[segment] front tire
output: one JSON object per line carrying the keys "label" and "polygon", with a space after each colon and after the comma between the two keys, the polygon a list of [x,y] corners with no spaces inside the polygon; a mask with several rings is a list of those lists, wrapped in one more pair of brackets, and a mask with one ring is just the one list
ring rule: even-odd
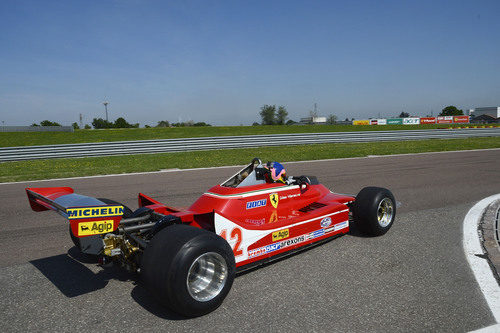
{"label": "front tire", "polygon": [[376,187],[367,187],[362,189],[356,197],[352,210],[355,223],[366,233],[373,236],[377,236],[385,234],[391,227],[394,221],[396,213],[396,202],[392,193],[388,189]]}
{"label": "front tire", "polygon": [[214,233],[194,227],[176,224],[165,228],[155,235],[144,252],[141,262],[141,278],[147,289],[154,294],[161,303],[176,312],[187,317],[197,317],[213,311],[218,308],[228,294],[233,282],[235,274],[235,262],[232,250],[226,241]]}

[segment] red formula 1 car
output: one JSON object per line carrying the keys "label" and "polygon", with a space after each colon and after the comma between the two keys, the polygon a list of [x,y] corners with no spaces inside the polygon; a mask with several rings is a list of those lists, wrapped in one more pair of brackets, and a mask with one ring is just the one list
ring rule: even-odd
{"label": "red formula 1 car", "polygon": [[186,210],[181,210],[167,206],[141,193],[138,197],[139,207],[134,213],[128,207],[108,199],[98,199],[75,194],[70,187],[30,188],[26,189],[33,211],[54,210],[70,221],[70,235],[74,243],[82,252],[100,257],[102,261],[113,261],[121,264],[130,271],[139,272],[144,285],[164,304],[174,311],[190,317],[203,315],[216,309],[222,302],[231,288],[236,272],[245,270],[306,248],[347,233],[351,220],[362,230],[371,235],[382,235],[390,228],[395,218],[396,208],[395,199],[389,190],[375,187],[363,188],[356,197],[333,193],[311,176],[287,177],[285,183],[269,182],[269,171],[257,158],[251,163],[223,183],[212,187]]}

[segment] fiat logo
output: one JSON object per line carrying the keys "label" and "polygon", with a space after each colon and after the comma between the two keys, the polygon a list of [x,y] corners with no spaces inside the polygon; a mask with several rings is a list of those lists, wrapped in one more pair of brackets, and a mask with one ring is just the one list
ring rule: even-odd
{"label": "fiat logo", "polygon": [[326,227],[330,226],[331,222],[332,222],[330,217],[325,217],[327,218],[322,219],[320,223],[320,224],[322,228],[326,228]]}

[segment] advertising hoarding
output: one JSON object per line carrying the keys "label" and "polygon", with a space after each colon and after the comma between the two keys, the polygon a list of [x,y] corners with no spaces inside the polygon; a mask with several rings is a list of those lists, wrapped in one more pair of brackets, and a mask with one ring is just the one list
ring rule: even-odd
{"label": "advertising hoarding", "polygon": [[390,119],[387,119],[387,124],[390,125],[398,125],[403,124],[403,120],[400,118],[394,118]]}
{"label": "advertising hoarding", "polygon": [[438,116],[437,119],[437,123],[440,124],[451,124],[453,121],[453,116]]}
{"label": "advertising hoarding", "polygon": [[456,123],[469,123],[469,116],[454,116],[453,118],[453,122]]}
{"label": "advertising hoarding", "polygon": [[406,125],[416,125],[420,124],[420,118],[403,118],[403,124]]}
{"label": "advertising hoarding", "polygon": [[434,117],[423,117],[425,118],[420,118],[420,124],[435,124],[436,122],[436,118]]}
{"label": "advertising hoarding", "polygon": [[353,125],[370,125],[370,121],[368,120],[354,120],[353,123]]}

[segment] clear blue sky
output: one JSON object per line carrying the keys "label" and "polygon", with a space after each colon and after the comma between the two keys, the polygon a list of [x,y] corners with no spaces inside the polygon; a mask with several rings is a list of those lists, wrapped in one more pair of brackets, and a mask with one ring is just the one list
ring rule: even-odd
{"label": "clear blue sky", "polygon": [[481,106],[500,106],[500,1],[176,1],[47,1],[4,1],[0,3],[0,119],[7,125],[27,125],[47,119],[69,124],[77,120],[80,112],[88,123],[95,117],[104,117],[103,100],[108,100],[111,120],[121,116],[132,122],[155,125],[158,120],[206,121],[215,124],[249,124],[260,119],[257,112],[263,104],[285,105],[292,120],[307,115],[316,101],[321,115],[335,114],[340,118],[390,117],[403,111],[423,116],[451,104],[465,109]]}

